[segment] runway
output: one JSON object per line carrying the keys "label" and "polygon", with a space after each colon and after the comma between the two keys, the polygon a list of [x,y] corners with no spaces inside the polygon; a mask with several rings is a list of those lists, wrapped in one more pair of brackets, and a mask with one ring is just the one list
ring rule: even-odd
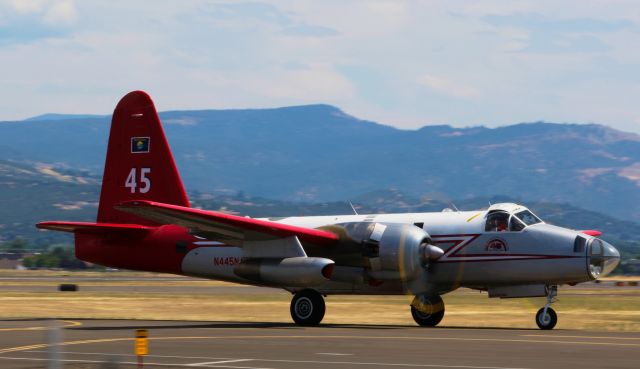
{"label": "runway", "polygon": [[181,368],[196,367],[250,369],[286,369],[297,368],[320,369],[358,368],[390,369],[395,368],[521,369],[578,368],[637,368],[639,363],[640,333],[591,332],[574,330],[475,329],[442,327],[427,329],[414,326],[348,325],[324,325],[319,327],[305,328],[285,323],[184,322],[178,321],[89,320],[1,320],[0,325],[0,367],[10,369],[47,368],[50,358],[59,358],[63,368],[136,368],[136,357],[133,352],[135,329],[147,329],[149,334],[149,355],[144,358],[144,368]]}

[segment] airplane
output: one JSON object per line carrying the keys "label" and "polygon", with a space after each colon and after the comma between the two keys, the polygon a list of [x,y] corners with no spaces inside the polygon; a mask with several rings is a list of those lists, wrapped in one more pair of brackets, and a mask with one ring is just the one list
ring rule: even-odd
{"label": "airplane", "polygon": [[392,214],[377,214],[265,218],[259,219],[191,208],[154,104],[149,95],[142,91],[132,91],[120,100],[113,113],[96,222],[47,221],[36,224],[41,229],[74,233],[76,257],[84,261],[115,268],[167,273],[254,285],[283,288],[293,294],[289,312],[295,323],[302,326],[320,325],[325,313],[325,297],[329,295],[394,295],[407,294],[414,297],[409,307],[413,318],[419,326],[434,327],[444,318],[445,308],[441,295],[463,287],[487,292],[490,298],[546,297],[546,303],[536,314],[535,321],[540,329],[551,329],[557,324],[557,314],[550,306],[556,299],[559,285],[591,281],[613,272],[620,260],[620,254],[613,246],[599,238],[599,231],[578,231],[547,224],[525,206],[509,203],[494,204],[483,210]]}

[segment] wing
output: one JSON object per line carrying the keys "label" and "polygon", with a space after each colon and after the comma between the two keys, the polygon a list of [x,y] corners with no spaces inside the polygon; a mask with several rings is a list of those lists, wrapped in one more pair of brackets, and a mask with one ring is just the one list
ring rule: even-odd
{"label": "wing", "polygon": [[121,231],[135,233],[144,233],[153,228],[147,226],[132,224],[123,224],[101,223],[79,222],[49,221],[37,223],[36,228],[56,231],[90,233],[106,233],[116,231]]}
{"label": "wing", "polygon": [[205,238],[243,247],[254,242],[258,242],[264,245],[271,243],[299,244],[299,241],[322,245],[334,244],[339,238],[336,234],[326,231],[316,229],[294,226],[275,222],[232,215],[214,211],[208,211],[174,205],[148,201],[127,201],[116,205],[116,209],[150,220],[158,224],[173,224],[189,228],[194,234],[204,236]]}

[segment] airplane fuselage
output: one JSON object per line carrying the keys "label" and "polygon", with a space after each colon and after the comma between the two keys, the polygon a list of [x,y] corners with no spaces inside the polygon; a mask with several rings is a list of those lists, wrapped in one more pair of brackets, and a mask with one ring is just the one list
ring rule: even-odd
{"label": "airplane fuselage", "polygon": [[[588,246],[578,250],[574,248],[575,237],[584,237],[587,243],[596,238],[575,231],[543,223],[533,224],[520,231],[485,231],[488,210],[477,211],[354,215],[292,217],[268,220],[286,224],[319,229],[341,223],[372,222],[386,224],[411,224],[424,230],[431,236],[432,242],[445,252],[437,261],[409,281],[377,278],[369,259],[357,248],[349,252],[338,245],[329,247],[302,243],[308,256],[326,258],[335,261],[334,276],[339,280],[330,280],[316,289],[324,294],[397,294],[444,293],[462,286],[486,290],[493,287],[513,285],[548,285],[583,282],[595,279],[589,272]],[[92,242],[77,242],[79,258],[111,267],[165,272],[253,285],[270,285],[238,276],[233,270],[245,259],[243,248],[198,238],[188,233],[185,228],[174,226],[160,226],[145,238],[111,239],[96,239]],[[296,291],[296,287],[284,287],[291,291]]]}
{"label": "airplane fuselage", "polygon": [[[463,286],[484,289],[494,285],[579,283],[595,279],[588,274],[587,248],[574,250],[574,241],[579,232],[542,223],[536,224],[519,231],[485,232],[485,218],[487,211],[459,212],[408,213],[390,214],[291,217],[276,220],[281,223],[312,228],[322,228],[335,224],[357,222],[370,222],[412,224],[428,232],[434,244],[442,248],[445,253],[437,262],[412,281],[405,283],[398,281],[387,281],[377,284],[378,279],[356,278],[351,283],[331,281],[317,288],[324,294],[396,294],[430,292],[442,293]],[[220,243],[212,243],[205,241],[195,241],[196,246],[215,245],[219,247],[196,249],[187,254],[182,264],[183,272],[189,275],[248,283],[234,274],[234,266],[243,259],[242,247],[220,247]],[[363,256],[357,252],[349,254],[341,250],[319,246],[302,244],[309,256],[329,258],[336,262],[335,273],[363,274],[360,268],[366,265]],[[553,234],[552,240],[544,234]],[[203,252],[208,257],[202,258]]]}

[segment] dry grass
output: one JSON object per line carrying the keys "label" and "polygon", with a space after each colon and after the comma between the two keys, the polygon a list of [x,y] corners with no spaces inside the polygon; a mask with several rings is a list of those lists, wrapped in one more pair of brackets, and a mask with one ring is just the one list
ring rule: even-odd
{"label": "dry grass", "polygon": [[[246,287],[220,282],[177,277],[171,280],[157,281],[145,278],[154,275],[147,273],[84,273],[71,275],[86,278],[108,278],[103,281],[93,280],[79,283],[80,292],[20,292],[20,286],[52,286],[71,279],[68,272],[14,273],[0,273],[0,276],[41,276],[52,277],[45,280],[2,281],[0,285],[7,291],[0,294],[0,318],[102,318],[215,321],[290,322],[289,310],[290,294],[276,290],[263,293],[246,293]],[[559,316],[558,328],[606,331],[640,331],[640,287],[619,289],[613,287],[602,289],[560,289],[560,301],[553,305]],[[447,312],[441,325],[463,327],[504,327],[535,328],[534,315],[544,303],[545,299],[488,299],[486,295],[467,290],[459,290],[444,296]],[[324,323],[352,324],[414,325],[408,307],[411,297],[407,296],[328,296],[327,301],[327,312]],[[188,287],[182,293],[144,292],[144,287],[173,286]],[[108,292],[87,292],[82,286],[96,286],[109,287]],[[121,292],[119,287],[141,287],[139,292]],[[108,280],[109,276],[134,278],[145,277],[141,280]],[[238,286],[237,290],[221,289],[219,293],[214,292],[218,286]]]}
{"label": "dry grass", "polygon": [[78,271],[56,270],[24,270],[0,269],[0,277],[10,277],[15,278],[24,277],[28,278],[39,277],[77,277],[100,278],[107,278],[111,277],[126,278],[155,277],[164,278],[168,277],[190,279],[190,278],[181,276],[147,272],[125,271],[110,272],[96,271]]}

